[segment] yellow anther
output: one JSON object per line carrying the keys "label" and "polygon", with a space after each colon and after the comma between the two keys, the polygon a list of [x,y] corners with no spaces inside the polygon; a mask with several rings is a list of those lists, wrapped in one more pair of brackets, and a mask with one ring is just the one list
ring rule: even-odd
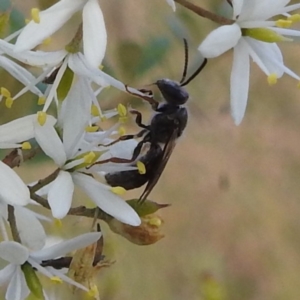
{"label": "yellow anther", "polygon": [[47,37],[49,38],[44,39],[42,43],[44,45],[49,45],[50,44],[52,40],[51,37]]}
{"label": "yellow anther", "polygon": [[57,276],[54,276],[50,278],[52,282],[53,281],[55,283],[57,283],[61,284],[63,282],[62,279]]}
{"label": "yellow anther", "polygon": [[273,85],[277,83],[277,79],[278,79],[277,75],[274,73],[270,74],[267,79],[267,80],[269,84],[269,85]]}
{"label": "yellow anther", "polygon": [[119,121],[123,123],[127,121],[127,109],[124,105],[120,103],[119,105],[118,103],[117,109],[119,116]]}
{"label": "yellow anther", "polygon": [[280,19],[276,21],[276,26],[282,28],[287,28],[291,27],[291,26],[293,22],[290,20],[286,20]]}
{"label": "yellow anther", "polygon": [[146,172],[146,168],[143,162],[139,161],[137,163],[137,167],[140,174],[145,174]]}
{"label": "yellow anther", "polygon": [[27,18],[26,18],[25,20],[25,24],[27,24],[32,20]]}
{"label": "yellow anther", "polygon": [[156,217],[153,217],[149,219],[148,222],[149,225],[153,226],[158,228],[159,227],[162,225],[162,220],[160,218]]}
{"label": "yellow anther", "polygon": [[107,117],[103,115],[103,116],[100,117],[101,122],[103,122],[107,120]]}
{"label": "yellow anther", "polygon": [[300,21],[300,14],[295,14],[290,16],[286,19],[292,21],[294,23],[295,23]]}
{"label": "yellow anther", "polygon": [[39,97],[38,102],[37,104],[40,105],[44,105],[46,100],[46,98],[42,96],[43,97]]}
{"label": "yellow anther", "polygon": [[22,145],[22,149],[25,150],[30,150],[31,148],[31,144],[28,142],[23,142]]}
{"label": "yellow anther", "polygon": [[118,130],[119,135],[121,136],[125,135],[126,131],[124,127],[122,126],[120,126]]}
{"label": "yellow anther", "polygon": [[45,112],[39,111],[37,114],[37,119],[38,123],[42,126],[44,125],[47,119],[47,114]]}
{"label": "yellow anther", "polygon": [[2,96],[7,97],[5,98],[10,98],[11,96],[11,94],[9,90],[3,87],[2,86],[0,91]]}
{"label": "yellow anther", "polygon": [[92,298],[96,298],[95,299],[99,297],[99,292],[97,287],[95,284],[93,285],[92,286],[88,292],[87,295]]}
{"label": "yellow anther", "polygon": [[98,126],[87,126],[85,129],[86,132],[97,132],[99,128]]}
{"label": "yellow anther", "polygon": [[8,97],[7,99],[6,97],[5,104],[7,108],[11,108],[13,103],[13,99],[10,97]]}
{"label": "yellow anther", "polygon": [[59,219],[54,219],[54,225],[58,228],[62,228],[62,221]]}
{"label": "yellow anther", "polygon": [[37,8],[32,8],[31,10],[31,14],[32,20],[36,23],[40,23],[40,14],[39,16],[40,10]]}
{"label": "yellow anther", "polygon": [[125,106],[123,104],[119,103],[117,107],[117,111],[118,111],[120,117],[124,117],[127,116],[127,110]]}
{"label": "yellow anther", "polygon": [[100,114],[99,110],[97,106],[93,104],[91,107],[91,115],[97,117],[95,116],[100,116]]}
{"label": "yellow anther", "polygon": [[126,190],[122,187],[118,186],[116,187],[112,187],[111,190],[114,194],[121,195],[125,194]]}
{"label": "yellow anther", "polygon": [[102,65],[100,65],[99,68],[101,70],[103,70],[104,66]]}
{"label": "yellow anther", "polygon": [[94,162],[94,160],[96,156],[94,152],[91,152],[89,153],[84,156],[84,162],[86,163],[90,163]]}

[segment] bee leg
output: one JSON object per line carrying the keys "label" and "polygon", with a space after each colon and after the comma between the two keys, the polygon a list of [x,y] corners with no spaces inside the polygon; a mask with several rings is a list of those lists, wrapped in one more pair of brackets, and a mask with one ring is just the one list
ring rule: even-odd
{"label": "bee leg", "polygon": [[151,105],[152,109],[156,111],[159,105],[159,104],[153,97],[153,93],[151,91],[145,90],[140,90],[142,91],[146,91],[150,96],[145,95],[141,95],[130,91],[129,90],[127,85],[125,85],[125,88],[128,93],[134,96],[141,98],[146,101]]}
{"label": "bee leg", "polygon": [[144,143],[149,142],[148,138],[147,137],[138,143],[133,152],[132,158],[130,159],[121,158],[117,157],[113,157],[103,160],[96,162],[86,168],[86,169],[90,169],[91,167],[95,165],[100,164],[111,162],[116,163],[131,163],[135,161],[141,152]]}
{"label": "bee leg", "polygon": [[98,146],[108,147],[113,145],[119,142],[119,141],[123,141],[132,139],[141,137],[149,130],[144,129],[139,132],[140,133],[129,135],[124,135],[120,137],[112,142],[108,144],[99,144]]}
{"label": "bee leg", "polygon": [[135,110],[130,110],[130,111],[131,114],[135,114],[136,116],[136,117],[135,121],[138,126],[145,129],[149,130],[149,126],[143,124],[142,121],[142,115],[139,111]]}

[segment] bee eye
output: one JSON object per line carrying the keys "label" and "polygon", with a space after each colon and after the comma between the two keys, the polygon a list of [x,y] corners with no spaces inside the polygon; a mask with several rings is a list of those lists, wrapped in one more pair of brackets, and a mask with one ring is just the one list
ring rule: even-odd
{"label": "bee eye", "polygon": [[162,79],[155,82],[163,96],[166,101],[167,102],[174,105],[181,105],[187,102],[189,95],[187,91],[178,83],[174,81],[167,79]]}

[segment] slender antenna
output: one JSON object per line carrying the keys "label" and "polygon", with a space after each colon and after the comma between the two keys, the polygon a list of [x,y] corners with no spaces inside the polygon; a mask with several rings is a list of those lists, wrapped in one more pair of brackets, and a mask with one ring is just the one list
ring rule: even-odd
{"label": "slender antenna", "polygon": [[184,43],[184,52],[185,50],[184,55],[185,53],[184,67],[182,77],[180,81],[181,84],[185,79],[187,74],[188,60],[188,44],[186,39],[185,38],[183,39]]}
{"label": "slender antenna", "polygon": [[182,81],[180,82],[181,84],[181,86],[185,86],[186,85],[194,79],[203,69],[206,65],[207,63],[207,59],[205,58],[201,65],[199,67],[194,73],[194,74],[191,75],[190,78],[185,81],[186,82],[181,83]]}

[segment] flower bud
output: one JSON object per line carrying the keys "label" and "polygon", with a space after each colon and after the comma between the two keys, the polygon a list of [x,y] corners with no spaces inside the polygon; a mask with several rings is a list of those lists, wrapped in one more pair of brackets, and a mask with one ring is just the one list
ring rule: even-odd
{"label": "flower bud", "polygon": [[37,299],[44,299],[43,293],[43,289],[40,281],[36,273],[32,267],[29,263],[25,262],[21,267],[23,273],[28,287],[29,289],[36,298],[37,296]]}
{"label": "flower bud", "polygon": [[110,220],[108,223],[109,226],[112,231],[122,236],[131,242],[138,245],[147,245],[154,244],[165,236],[160,232],[160,228],[164,221],[158,216],[154,214],[149,214],[140,218],[142,222],[140,226],[131,226],[123,223],[115,219]]}

